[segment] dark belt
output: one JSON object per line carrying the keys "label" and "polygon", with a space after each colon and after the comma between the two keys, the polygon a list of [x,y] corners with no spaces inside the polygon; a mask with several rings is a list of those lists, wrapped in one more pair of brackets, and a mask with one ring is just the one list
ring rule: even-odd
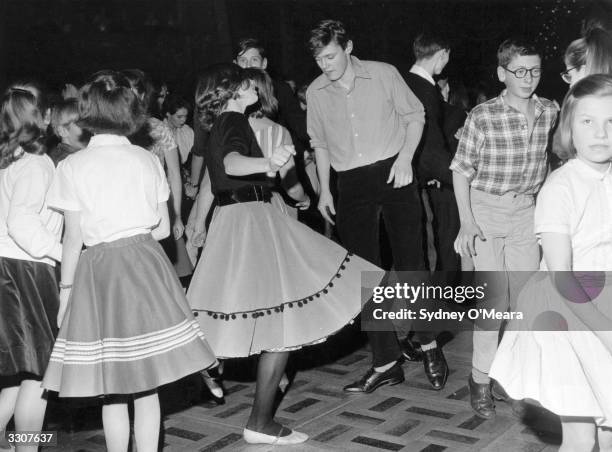
{"label": "dark belt", "polygon": [[216,195],[217,201],[219,206],[223,206],[238,203],[252,202],[256,201],[265,202],[270,202],[272,195],[270,188],[259,185],[248,185],[236,189],[220,191]]}

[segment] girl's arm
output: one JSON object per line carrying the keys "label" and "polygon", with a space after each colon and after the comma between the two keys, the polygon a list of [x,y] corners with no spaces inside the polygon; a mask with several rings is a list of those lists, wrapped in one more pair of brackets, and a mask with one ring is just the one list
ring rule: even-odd
{"label": "girl's arm", "polygon": [[211,185],[209,173],[206,171],[199,187],[201,187],[190,215],[190,224],[193,228],[193,234],[191,238],[191,242],[195,247],[202,247],[206,236],[205,225],[205,221],[214,200],[214,197],[211,190]]}
{"label": "girl's arm", "polygon": [[173,232],[174,238],[178,240],[183,234],[184,230],[184,226],[182,222],[181,215],[182,185],[178,149],[177,147],[173,147],[164,149],[164,154],[166,163],[168,180],[170,187],[172,201],[172,205],[174,213],[174,222],[172,230]]}
{"label": "girl's arm", "polygon": [[294,157],[292,156],[286,164],[278,171],[281,179],[281,184],[289,196],[297,202],[296,206],[301,209],[308,209],[310,205],[310,197],[306,194],[302,185],[298,180]]}
{"label": "girl's arm", "polygon": [[599,336],[598,332],[612,332],[612,321],[603,314],[596,306],[577,279],[572,271],[572,258],[571,239],[569,234],[549,232],[541,234],[541,242],[545,261],[557,290],[561,296],[559,297],[582,322]]}
{"label": "girl's arm", "polygon": [[63,239],[61,274],[61,285],[65,287],[60,289],[60,304],[57,319],[58,326],[61,326],[66,311],[68,307],[68,303],[71,287],[65,286],[72,286],[77,265],[79,259],[83,244],[80,226],[80,218],[81,216],[79,211],[64,211],[65,227]]}
{"label": "girl's arm", "polygon": [[158,203],[158,212],[161,218],[159,223],[151,232],[153,238],[158,241],[163,239],[169,236],[170,232],[170,224],[168,210],[166,201]]}
{"label": "girl's arm", "polygon": [[237,152],[231,152],[225,156],[223,161],[226,174],[232,176],[245,176],[253,174],[264,173],[278,170],[278,167],[274,169],[272,167],[271,159],[266,158],[250,157],[245,156]]}

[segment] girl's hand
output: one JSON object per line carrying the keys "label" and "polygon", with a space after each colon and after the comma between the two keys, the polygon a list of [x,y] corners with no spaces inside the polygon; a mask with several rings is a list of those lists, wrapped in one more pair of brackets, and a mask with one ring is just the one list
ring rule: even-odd
{"label": "girl's hand", "polygon": [[177,240],[181,238],[185,230],[185,228],[182,221],[178,215],[174,222],[173,228],[172,228],[174,239]]}
{"label": "girl's hand", "polygon": [[203,246],[206,239],[206,231],[201,231],[197,232],[197,230],[192,237],[191,242],[192,245],[196,247],[201,247]]}
{"label": "girl's hand", "polygon": [[58,328],[61,327],[68,305],[68,302],[71,291],[71,289],[60,289],[60,295],[59,293],[60,303],[59,308],[57,316],[57,324]]}
{"label": "girl's hand", "polygon": [[295,204],[295,207],[299,209],[300,210],[305,210],[309,209],[311,201],[309,196],[305,194],[303,199]]}
{"label": "girl's hand", "polygon": [[296,154],[295,149],[293,145],[282,145],[277,147],[273,150],[272,154],[269,160],[270,168],[270,172],[276,172],[288,162],[291,157]]}

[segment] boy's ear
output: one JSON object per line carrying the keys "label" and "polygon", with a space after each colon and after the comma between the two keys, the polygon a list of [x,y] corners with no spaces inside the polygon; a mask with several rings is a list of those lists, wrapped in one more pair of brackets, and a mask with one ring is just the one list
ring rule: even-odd
{"label": "boy's ear", "polygon": [[350,55],[352,52],[353,48],[353,44],[352,40],[348,40],[346,44],[346,46],[344,50],[347,55]]}
{"label": "boy's ear", "polygon": [[267,58],[264,58],[262,62],[262,68],[264,71],[267,67],[267,63],[268,64]]}
{"label": "boy's ear", "polygon": [[504,68],[500,66],[498,66],[497,69],[497,74],[499,81],[503,83],[505,82],[506,72]]}

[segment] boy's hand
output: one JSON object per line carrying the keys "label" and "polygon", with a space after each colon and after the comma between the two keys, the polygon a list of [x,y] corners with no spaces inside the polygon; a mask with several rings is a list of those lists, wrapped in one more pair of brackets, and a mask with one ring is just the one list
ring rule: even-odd
{"label": "boy's hand", "polygon": [[333,197],[329,191],[325,192],[322,192],[319,198],[318,208],[320,212],[324,219],[333,225],[336,224],[330,216],[336,214],[334,207]]}
{"label": "boy's hand", "polygon": [[393,188],[400,188],[408,185],[413,182],[413,177],[412,164],[411,159],[406,158],[400,155],[396,159],[390,171],[387,183],[394,181]]}
{"label": "boy's hand", "polygon": [[486,239],[483,233],[476,223],[471,222],[469,223],[462,223],[457,237],[454,243],[454,248],[457,253],[464,257],[476,256],[475,245],[475,241],[476,237],[485,242]]}

